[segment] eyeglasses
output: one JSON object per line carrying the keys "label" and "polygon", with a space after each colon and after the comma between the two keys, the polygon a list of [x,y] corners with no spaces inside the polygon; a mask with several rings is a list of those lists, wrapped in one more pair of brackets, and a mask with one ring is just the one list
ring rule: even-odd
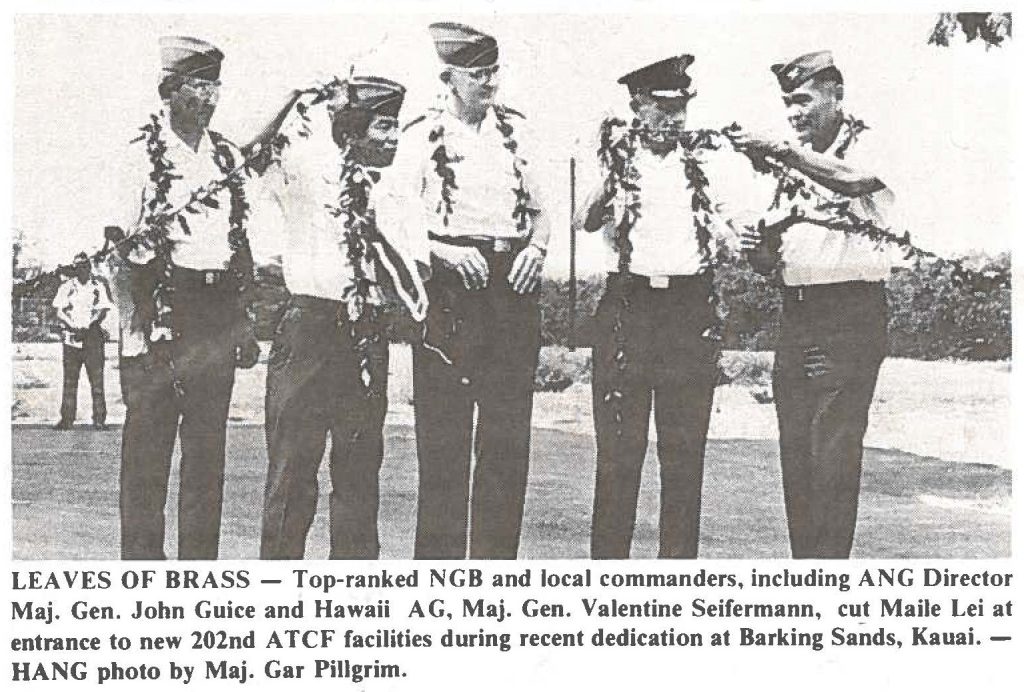
{"label": "eyeglasses", "polygon": [[196,77],[191,77],[182,85],[188,87],[194,91],[207,96],[217,95],[221,86],[220,80],[208,80]]}
{"label": "eyeglasses", "polygon": [[473,68],[453,67],[455,69],[476,81],[483,81],[497,75],[500,67],[497,63],[495,65]]}

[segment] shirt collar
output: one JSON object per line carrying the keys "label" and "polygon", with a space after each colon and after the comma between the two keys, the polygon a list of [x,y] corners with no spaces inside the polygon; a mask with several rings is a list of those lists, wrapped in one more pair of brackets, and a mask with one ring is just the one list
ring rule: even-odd
{"label": "shirt collar", "polygon": [[173,130],[171,126],[169,114],[165,110],[161,110],[161,116],[164,139],[168,149],[185,155],[198,156],[207,156],[211,155],[212,144],[209,135],[208,129],[204,130],[199,142],[198,148],[194,150],[183,141]]}

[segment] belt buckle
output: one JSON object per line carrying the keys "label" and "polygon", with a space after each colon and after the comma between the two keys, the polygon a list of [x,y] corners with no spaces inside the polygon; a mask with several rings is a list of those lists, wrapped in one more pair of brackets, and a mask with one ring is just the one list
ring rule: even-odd
{"label": "belt buckle", "polygon": [[493,250],[497,253],[506,253],[512,251],[512,244],[511,240],[503,238],[498,238],[493,240]]}
{"label": "belt buckle", "polygon": [[661,275],[648,277],[651,289],[665,289],[669,288],[670,282],[670,276]]}
{"label": "belt buckle", "polygon": [[218,281],[218,276],[219,272],[211,270],[203,271],[203,286],[211,286],[215,285]]}

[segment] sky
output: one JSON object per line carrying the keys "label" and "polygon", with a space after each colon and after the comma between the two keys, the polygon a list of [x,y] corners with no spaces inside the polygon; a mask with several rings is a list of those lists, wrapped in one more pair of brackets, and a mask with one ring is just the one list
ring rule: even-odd
{"label": "sky", "polygon": [[[899,200],[901,213],[918,245],[946,254],[1009,249],[1014,230],[1013,157],[1016,148],[1012,93],[1015,45],[987,51],[979,42],[942,49],[925,44],[936,15],[922,13],[906,15],[528,15],[54,15],[21,15],[15,19],[14,69],[13,228],[25,240],[27,256],[47,266],[68,261],[76,251],[100,247],[103,226],[133,215],[123,208],[127,143],[159,102],[155,93],[160,60],[156,41],[163,34],[189,34],[211,41],[224,51],[221,100],[212,127],[244,142],[290,90],[354,69],[396,79],[409,88],[402,119],[412,119],[437,98],[439,66],[426,27],[431,21],[454,20],[474,25],[498,37],[503,68],[500,100],[528,115],[529,149],[524,151],[544,188],[554,227],[547,273],[564,276],[568,265],[569,157],[579,158],[581,171],[592,169],[597,126],[604,114],[626,112],[625,92],[615,81],[622,74],[657,59],[684,52],[697,56],[691,72],[698,96],[689,109],[691,127],[720,127],[734,121],[756,130],[786,134],[783,107],[770,65],[813,50],[832,49],[846,79],[846,109],[867,123],[888,158],[878,166]],[[280,251],[280,229],[251,229],[255,252],[264,258]],[[580,247],[580,273],[597,270],[596,239],[587,238]]]}

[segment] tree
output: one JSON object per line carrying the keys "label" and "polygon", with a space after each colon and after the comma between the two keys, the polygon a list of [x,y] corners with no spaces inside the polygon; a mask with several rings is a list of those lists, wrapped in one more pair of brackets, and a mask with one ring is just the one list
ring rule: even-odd
{"label": "tree", "polygon": [[941,13],[928,40],[929,44],[945,47],[949,46],[958,29],[963,33],[967,42],[971,42],[979,38],[985,42],[987,49],[993,46],[1000,46],[1004,40],[1012,35],[1012,13],[968,13]]}

